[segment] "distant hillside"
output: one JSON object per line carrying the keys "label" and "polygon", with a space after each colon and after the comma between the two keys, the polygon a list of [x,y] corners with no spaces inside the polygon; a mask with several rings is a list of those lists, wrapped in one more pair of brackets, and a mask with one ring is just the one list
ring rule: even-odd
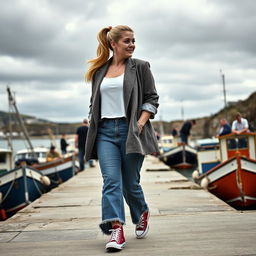
{"label": "distant hillside", "polygon": [[[31,136],[38,136],[49,135],[49,132],[53,134],[63,134],[61,133],[69,134],[73,134],[75,133],[77,128],[80,124],[81,123],[58,123],[47,120],[41,119],[39,119],[33,116],[25,115],[22,114],[21,117],[23,120],[30,135]],[[12,130],[13,132],[18,134],[18,136],[22,133],[21,129],[17,120],[16,114],[14,113],[9,114],[8,112],[0,111],[0,129],[3,133],[7,133],[9,130],[10,124],[11,122]]]}
{"label": "distant hillside", "polygon": [[[245,100],[241,100],[228,105],[227,109],[222,109],[218,112],[210,116],[201,118],[194,118],[197,122],[191,131],[193,137],[198,138],[205,138],[215,136],[217,132],[219,125],[219,120],[222,118],[226,118],[231,125],[235,117],[236,112],[240,112],[248,121],[252,127],[256,128],[256,92],[254,92]],[[177,121],[166,122],[162,122],[163,127],[166,134],[170,134],[173,128],[175,127],[179,130],[183,122],[182,120],[175,120]],[[160,132],[161,122],[154,122],[154,128]]]}
{"label": "distant hillside", "polygon": [[[201,118],[194,118],[197,122],[196,126],[193,127],[192,132],[192,136],[195,138],[205,138],[215,136],[217,132],[219,124],[219,120],[224,117],[226,117],[230,124],[231,124],[234,119],[234,116],[237,111],[241,112],[244,117],[250,122],[253,127],[256,127],[256,92],[253,92],[246,100],[242,101],[234,102],[225,109],[223,109],[216,113],[210,116]],[[53,134],[74,134],[78,126],[80,126],[80,123],[57,123],[42,119],[39,119],[33,116],[21,115],[31,136],[36,136],[49,135],[49,128]],[[0,110],[0,131],[5,133],[9,131],[9,125],[11,119],[12,129],[13,131],[18,133],[22,132],[18,124],[17,119],[15,114],[12,114],[10,118],[8,113]],[[176,120],[169,122],[152,121],[153,125],[156,131],[160,132],[161,126],[163,127],[165,134],[170,134],[173,128],[175,127],[179,130],[183,122],[182,120]]]}

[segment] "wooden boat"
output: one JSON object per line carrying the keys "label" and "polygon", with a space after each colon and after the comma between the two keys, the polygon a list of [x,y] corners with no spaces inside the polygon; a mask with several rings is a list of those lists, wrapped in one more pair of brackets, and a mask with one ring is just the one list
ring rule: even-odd
{"label": "wooden boat", "polygon": [[[256,133],[245,133],[240,135],[230,134],[219,137],[220,143],[220,163],[202,174],[202,172],[197,176],[194,172],[193,176],[198,183],[203,187],[216,196],[237,209],[246,209],[256,205]],[[199,167],[201,163],[200,156],[199,158]]]}
{"label": "wooden boat", "polygon": [[44,176],[38,171],[30,167],[26,166],[21,166],[0,175],[0,209],[1,207],[0,221],[11,216],[38,198],[45,192],[47,187],[50,183],[49,178]]}
{"label": "wooden boat", "polygon": [[47,189],[51,189],[66,181],[75,175],[78,171],[78,164],[75,160],[75,155],[72,153],[68,153],[62,158],[53,161],[47,162],[47,158],[46,156],[49,149],[42,147],[38,147],[33,149],[33,153],[30,149],[25,149],[18,151],[15,157],[16,161],[15,162],[17,166],[21,163],[26,163],[26,165],[31,166],[35,169],[40,171],[44,175],[49,177],[51,181],[51,185]]}
{"label": "wooden boat", "polygon": [[183,143],[178,143],[176,147],[170,148],[170,150],[166,152],[161,153],[159,157],[159,159],[165,163],[167,165],[173,168],[183,169],[187,168],[191,168],[193,166],[197,164],[197,151],[193,148]]}
{"label": "wooden boat", "polygon": [[77,164],[75,160],[75,155],[73,154],[67,154],[65,157],[52,161],[37,165],[34,166],[35,169],[41,172],[43,176],[48,176],[51,182],[51,185],[47,188],[51,189],[66,181],[71,178],[78,172],[78,168]]}

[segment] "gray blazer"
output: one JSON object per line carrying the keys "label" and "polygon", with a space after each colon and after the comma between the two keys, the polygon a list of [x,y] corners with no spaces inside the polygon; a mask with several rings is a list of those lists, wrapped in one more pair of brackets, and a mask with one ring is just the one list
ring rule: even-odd
{"label": "gray blazer", "polygon": [[[125,110],[129,128],[126,144],[126,153],[139,153],[145,155],[159,152],[158,145],[153,128],[149,120],[145,125],[143,130],[140,134],[137,123],[142,111],[145,110],[152,113],[150,118],[153,119],[155,114],[157,113],[158,103],[158,99],[159,97],[156,92],[154,79],[151,72],[149,63],[138,59],[128,58],[125,63],[124,86],[123,84]],[[108,62],[98,69],[94,75],[92,82],[92,91],[89,117],[90,121],[89,129],[87,135],[85,150],[85,158],[88,162],[89,159],[97,159],[96,141],[98,122],[100,121],[101,115],[100,85],[105,75],[112,60],[112,57]]]}

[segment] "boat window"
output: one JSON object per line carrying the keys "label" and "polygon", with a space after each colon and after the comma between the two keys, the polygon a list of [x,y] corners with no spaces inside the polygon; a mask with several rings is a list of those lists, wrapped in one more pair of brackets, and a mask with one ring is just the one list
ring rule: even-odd
{"label": "boat window", "polygon": [[241,149],[248,148],[248,138],[246,137],[239,137],[241,138],[237,138],[229,139],[227,141],[228,149]]}
{"label": "boat window", "polygon": [[24,154],[18,153],[20,154],[17,154],[15,158],[17,159],[17,160],[26,158],[26,154],[22,153]]}
{"label": "boat window", "polygon": [[5,163],[6,161],[6,154],[4,153],[0,153],[0,163]]}
{"label": "boat window", "polygon": [[33,153],[29,153],[27,158],[31,159],[36,158],[40,157],[39,156],[39,153],[35,153],[37,152]]}
{"label": "boat window", "polygon": [[172,140],[170,139],[165,139],[164,138],[163,143],[172,143]]}

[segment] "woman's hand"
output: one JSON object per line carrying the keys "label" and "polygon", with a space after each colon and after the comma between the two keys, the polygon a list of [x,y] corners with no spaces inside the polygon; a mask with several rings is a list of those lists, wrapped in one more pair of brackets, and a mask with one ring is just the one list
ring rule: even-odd
{"label": "woman's hand", "polygon": [[141,134],[143,130],[144,126],[143,124],[138,121],[137,123],[139,130],[139,134]]}
{"label": "woman's hand", "polygon": [[141,115],[138,121],[137,120],[137,124],[139,129],[139,134],[141,134],[143,130],[145,124],[146,124],[150,117],[151,113],[146,111],[143,111],[142,110]]}

